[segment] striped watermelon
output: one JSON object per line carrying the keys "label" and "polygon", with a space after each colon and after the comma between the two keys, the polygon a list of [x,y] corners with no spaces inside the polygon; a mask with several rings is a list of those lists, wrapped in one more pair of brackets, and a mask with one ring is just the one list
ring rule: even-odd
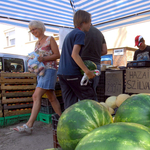
{"label": "striped watermelon", "polygon": [[[93,62],[89,60],[85,60],[84,63],[87,68],[92,71],[93,70],[97,69],[97,65]],[[81,74],[84,75],[84,72],[81,68]]]}
{"label": "striped watermelon", "polygon": [[145,94],[137,94],[137,95],[130,97],[125,101],[121,104],[116,113],[115,116],[114,122],[131,122],[138,123],[144,125],[148,127],[150,127],[150,96]]}
{"label": "striped watermelon", "polygon": [[150,150],[150,129],[147,127],[139,124],[133,123],[125,123],[121,122],[119,123],[115,123],[103,126],[95,129],[88,134],[80,140],[80,141],[76,147],[75,150]]}
{"label": "striped watermelon", "polygon": [[57,131],[57,138],[60,145],[63,150],[74,150],[79,141],[87,134],[94,129],[101,126],[112,123],[114,121],[113,120],[111,115],[106,108],[97,102],[93,100],[81,100],[83,101],[78,102],[66,109],[60,117],[58,122]]}

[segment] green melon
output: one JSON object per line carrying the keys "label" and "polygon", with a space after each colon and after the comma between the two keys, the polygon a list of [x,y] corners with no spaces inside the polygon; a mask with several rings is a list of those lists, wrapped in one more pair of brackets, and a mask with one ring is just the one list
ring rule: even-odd
{"label": "green melon", "polygon": [[125,123],[121,122],[119,123],[115,123],[103,126],[95,129],[88,134],[80,140],[80,141],[76,147],[75,150],[150,150],[150,129],[147,127],[139,124],[133,123]]}
{"label": "green melon", "polygon": [[150,127],[150,96],[145,94],[137,94],[137,95],[130,97],[123,102],[118,109],[115,115],[114,123],[115,122],[131,122],[138,123],[144,125],[148,127]]}
{"label": "green melon", "polygon": [[60,145],[63,150],[74,150],[79,141],[87,134],[93,130],[94,129],[101,126],[112,123],[113,121],[111,114],[110,114],[106,108],[97,102],[93,100],[83,100],[74,104],[65,110],[59,119],[57,129],[57,138]]}
{"label": "green melon", "polygon": [[[89,60],[85,60],[84,63],[87,68],[92,71],[93,70],[97,69],[97,65],[93,62]],[[81,68],[81,74],[84,75],[84,72]]]}

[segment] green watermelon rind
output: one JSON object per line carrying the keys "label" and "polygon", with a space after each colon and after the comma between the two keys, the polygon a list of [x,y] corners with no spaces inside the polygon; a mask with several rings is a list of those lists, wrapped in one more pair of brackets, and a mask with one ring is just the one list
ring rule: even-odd
{"label": "green watermelon rind", "polygon": [[140,124],[135,123],[119,122],[120,123],[115,123],[106,125],[95,129],[81,139],[77,146],[76,146],[75,150],[101,150],[99,149],[106,150],[150,150],[150,129],[147,127]]}
{"label": "green watermelon rind", "polygon": [[121,104],[116,113],[115,116],[114,122],[129,122],[138,123],[144,125],[148,127],[150,127],[150,97],[149,95],[141,94],[137,94],[137,95],[130,97],[125,101]]}
{"label": "green watermelon rind", "polygon": [[[85,60],[84,63],[87,68],[91,71],[97,69],[97,65],[93,62],[89,60]],[[82,69],[80,70],[82,75],[84,75],[84,71]]]}
{"label": "green watermelon rind", "polygon": [[93,100],[83,100],[71,106],[63,112],[63,113],[59,119],[58,125],[57,128],[57,138],[60,145],[62,149],[69,150],[74,149],[79,141],[87,134],[93,130],[94,129],[100,126],[112,123],[113,121],[111,114],[109,113],[107,109],[97,102]]}

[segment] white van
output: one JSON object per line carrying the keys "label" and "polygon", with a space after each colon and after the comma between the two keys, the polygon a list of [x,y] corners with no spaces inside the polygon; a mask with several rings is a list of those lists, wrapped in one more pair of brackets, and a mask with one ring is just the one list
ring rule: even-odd
{"label": "white van", "polygon": [[1,53],[0,54],[0,73],[1,71],[8,72],[28,72],[27,61],[28,57],[26,56],[13,54]]}

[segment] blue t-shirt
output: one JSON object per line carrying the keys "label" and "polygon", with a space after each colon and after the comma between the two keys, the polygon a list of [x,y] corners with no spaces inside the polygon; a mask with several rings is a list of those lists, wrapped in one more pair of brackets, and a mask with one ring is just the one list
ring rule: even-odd
{"label": "blue t-shirt", "polygon": [[81,55],[82,45],[83,47],[84,43],[85,33],[77,28],[76,28],[69,33],[67,35],[63,43],[63,44],[60,60],[59,64],[58,73],[56,74],[61,75],[78,75],[82,74],[80,72],[80,68],[76,63],[71,56],[73,49],[74,45],[81,45],[81,49],[79,55]]}

